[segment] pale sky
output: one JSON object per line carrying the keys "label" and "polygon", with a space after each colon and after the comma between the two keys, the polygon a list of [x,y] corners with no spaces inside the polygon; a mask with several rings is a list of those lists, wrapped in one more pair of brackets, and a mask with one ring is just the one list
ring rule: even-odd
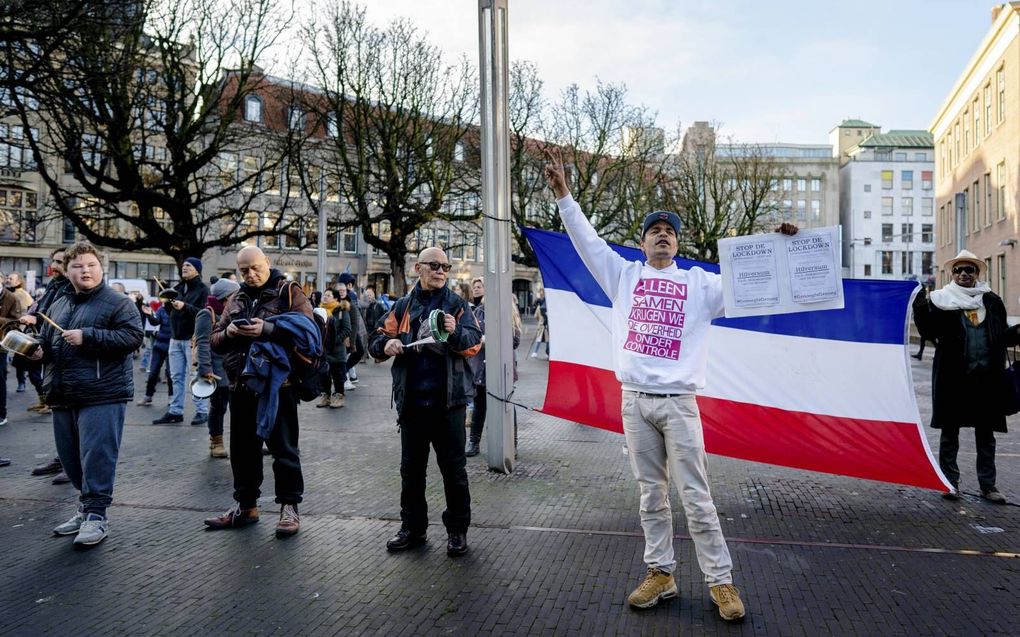
{"label": "pale sky", "polygon": [[[509,0],[510,58],[536,62],[550,98],[572,82],[590,88],[596,76],[604,81],[626,83],[632,103],[644,104],[659,113],[659,124],[671,129],[679,120],[685,126],[698,119],[723,123],[723,134],[754,142],[826,143],[828,131],[846,117],[859,118],[889,128],[925,129],[990,27],[991,0],[774,0]],[[477,66],[478,54],[477,0],[368,0],[368,18],[380,27],[396,16],[408,17],[429,33],[431,39],[453,58],[464,53]]]}

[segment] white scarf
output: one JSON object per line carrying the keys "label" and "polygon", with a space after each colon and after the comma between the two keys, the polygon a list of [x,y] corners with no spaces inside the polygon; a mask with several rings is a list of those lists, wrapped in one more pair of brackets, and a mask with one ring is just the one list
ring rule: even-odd
{"label": "white scarf", "polygon": [[930,296],[931,303],[942,310],[977,310],[978,322],[983,321],[986,313],[982,298],[983,294],[991,291],[987,283],[981,282],[970,288],[960,286],[954,282],[950,282],[949,284],[938,290],[933,291]]}

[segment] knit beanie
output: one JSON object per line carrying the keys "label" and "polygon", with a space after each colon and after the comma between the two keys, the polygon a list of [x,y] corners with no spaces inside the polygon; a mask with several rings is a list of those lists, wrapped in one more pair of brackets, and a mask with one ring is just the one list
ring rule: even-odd
{"label": "knit beanie", "polygon": [[228,297],[239,289],[239,284],[228,279],[219,279],[210,287],[210,295],[222,300]]}
{"label": "knit beanie", "polygon": [[200,275],[203,267],[201,260],[197,258],[193,257],[189,257],[184,260],[184,263],[187,263],[193,266]]}

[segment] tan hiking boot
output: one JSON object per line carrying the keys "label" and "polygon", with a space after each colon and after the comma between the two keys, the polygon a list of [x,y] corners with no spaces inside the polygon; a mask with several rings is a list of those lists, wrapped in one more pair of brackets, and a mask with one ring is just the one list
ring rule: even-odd
{"label": "tan hiking boot", "polygon": [[224,458],[229,457],[224,446],[222,435],[210,436],[210,456],[216,458]]}
{"label": "tan hiking boot", "polygon": [[329,406],[332,408],[343,408],[345,404],[345,395],[340,393],[334,393],[330,401]]}
{"label": "tan hiking boot", "polygon": [[718,606],[720,616],[727,621],[742,621],[745,616],[745,608],[740,598],[738,590],[731,584],[723,584],[710,588],[710,595],[713,602]]}
{"label": "tan hiking boot", "polygon": [[628,596],[628,603],[635,608],[649,608],[658,604],[660,600],[670,599],[676,597],[678,593],[674,578],[671,574],[653,567],[648,567],[644,581]]}
{"label": "tan hiking boot", "polygon": [[316,408],[326,408],[330,407],[331,401],[329,393],[321,393],[319,400],[316,405]]}
{"label": "tan hiking boot", "polygon": [[39,410],[47,407],[45,403],[40,399],[38,402],[26,408],[26,411],[30,412],[39,411]]}

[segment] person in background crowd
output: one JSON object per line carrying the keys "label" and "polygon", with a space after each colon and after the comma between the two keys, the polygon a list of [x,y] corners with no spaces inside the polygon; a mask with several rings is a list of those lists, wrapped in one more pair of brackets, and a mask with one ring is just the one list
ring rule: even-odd
{"label": "person in background crowd", "polygon": [[211,286],[206,305],[196,316],[195,335],[198,376],[216,384],[216,388],[210,399],[210,411],[208,425],[210,440],[210,456],[217,458],[226,458],[228,454],[223,443],[224,420],[229,400],[229,385],[223,365],[223,356],[210,348],[210,338],[213,327],[223,313],[225,301],[239,289],[240,285],[227,279],[219,279]]}
{"label": "person in background crowd", "polygon": [[1003,409],[1006,387],[1002,377],[1006,362],[1006,348],[1020,344],[1020,325],[1008,326],[1004,303],[982,279],[985,274],[986,263],[968,250],[961,250],[957,256],[947,261],[944,268],[952,274],[952,282],[928,295],[919,292],[913,303],[914,321],[921,336],[936,343],[932,372],[932,428],[940,430],[939,466],[954,488],[942,497],[952,500],[958,499],[960,472],[957,462],[960,428],[974,428],[977,476],[982,498],[996,504],[1006,504],[1006,498],[996,487],[995,432],[1007,432]]}
{"label": "person in background crowd", "polygon": [[322,301],[323,293],[317,290],[313,290],[308,296],[310,304],[315,308],[320,306]]}
{"label": "person in background crowd", "polygon": [[366,351],[368,334],[367,329],[359,308],[359,299],[355,288],[356,276],[346,271],[337,278],[342,287],[339,289],[341,302],[346,297],[351,309],[351,322],[352,326],[351,351],[347,361],[347,377],[350,382],[344,384],[347,390],[355,390],[358,377],[356,366],[364,356]]}
{"label": "person in background crowd", "polygon": [[322,294],[322,302],[318,309],[325,313],[326,339],[324,349],[329,368],[321,379],[322,393],[316,407],[321,408],[342,408],[345,404],[345,393],[347,346],[352,334],[350,311],[336,297],[337,292],[328,288]]}
{"label": "person in background crowd", "polygon": [[229,280],[233,282],[238,282],[236,273],[232,271],[228,271],[230,272],[225,272],[221,274],[220,278]]}
{"label": "person in background crowd", "polygon": [[41,330],[41,347],[34,355],[44,363],[45,392],[53,413],[53,427],[61,462],[73,485],[80,493],[78,510],[68,521],[54,528],[55,535],[75,535],[74,545],[89,546],[100,543],[108,535],[107,509],[112,502],[113,488],[127,404],[133,393],[133,367],[131,355],[144,339],[136,308],[129,298],[104,284],[104,255],[87,241],[80,241],[66,250],[67,269],[74,292],[59,297],[51,306],[50,318],[64,329],[58,330],[47,323]]}
{"label": "person in background crowd", "polygon": [[[5,335],[9,331],[17,328],[22,312],[21,306],[15,295],[3,286],[0,286],[0,336]],[[0,348],[0,426],[7,425],[7,350]]]}
{"label": "person in background crowd", "polygon": [[455,284],[454,285],[454,292],[469,303],[473,309],[474,305],[473,300],[472,285],[465,282],[460,282]]}
{"label": "person in background crowd", "polygon": [[363,318],[365,319],[366,331],[370,334],[374,332],[380,319],[388,311],[376,298],[374,286],[368,286],[364,292],[365,307],[363,311]]}
{"label": "person in background crowd", "polygon": [[[11,272],[6,277],[5,283],[7,288],[19,305],[21,314],[25,314],[35,302],[31,294],[25,289],[23,280],[20,274],[16,272]],[[26,391],[26,372],[33,366],[22,357],[14,357],[13,362],[17,382],[16,393],[22,393]],[[38,389],[41,379],[32,378],[32,383]]]}
{"label": "person in background crowd", "polygon": [[224,355],[224,367],[230,386],[230,461],[234,484],[234,507],[221,515],[205,519],[204,524],[213,529],[233,529],[256,523],[259,519],[258,501],[263,480],[262,446],[266,443],[273,457],[276,502],[282,505],[275,533],[278,538],[296,535],[300,528],[298,504],[302,501],[304,486],[299,449],[298,397],[289,385],[282,385],[276,394],[277,408],[275,420],[259,423],[259,396],[248,388],[242,378],[252,348],[259,343],[280,344],[289,334],[277,321],[289,314],[299,314],[314,322],[312,309],[300,286],[287,280],[283,273],[272,267],[266,255],[256,246],[248,246],[237,252],[237,265],[243,280],[241,288],[229,298],[211,336],[212,350]]}
{"label": "person in background crowd", "polygon": [[[402,551],[424,544],[428,527],[428,509],[425,494],[429,446],[433,446],[443,480],[447,508],[441,517],[448,533],[447,552],[452,558],[468,551],[466,535],[471,519],[470,495],[465,456],[465,411],[474,394],[473,377],[467,359],[477,354],[481,345],[482,333],[468,304],[445,285],[451,266],[444,251],[436,246],[421,251],[414,268],[420,279],[415,287],[386,314],[373,335],[369,350],[376,360],[394,359],[392,367],[393,395],[401,438],[401,490],[400,501],[401,528],[387,543],[388,551]],[[443,312],[443,329],[450,334],[446,341],[412,348],[407,345],[430,333],[429,316],[435,309]]]}
{"label": "person in background crowd", "polygon": [[348,347],[348,357],[345,363],[346,369],[346,378],[343,386],[345,391],[356,390],[357,375],[355,371],[352,375],[352,368],[363,356],[365,349],[360,335],[367,332],[362,316],[350,294],[350,290],[342,285],[333,291],[343,310],[349,314],[351,326],[351,334]]}
{"label": "person in background crowd", "polygon": [[[18,320],[23,324],[37,329],[41,327],[37,317],[39,313],[47,314],[54,301],[73,289],[69,280],[65,275],[65,248],[61,247],[53,250],[50,254],[49,274],[51,278],[46,285],[42,295],[37,303],[23,316]],[[55,456],[50,462],[41,464],[33,468],[32,475],[38,476],[56,474],[52,480],[53,484],[66,484],[71,480],[63,470],[59,456]],[[51,413],[44,394],[40,392],[38,396],[38,402],[26,409],[42,414],[47,414]],[[40,377],[42,372],[42,363],[35,361],[31,361]]]}
{"label": "person in background crowd", "polygon": [[159,330],[160,322],[155,315],[159,308],[158,307],[154,310],[151,304],[144,301],[138,306],[143,318],[142,322],[145,335],[145,350],[140,365],[140,370],[147,373],[152,359],[152,348]]}
{"label": "person in background crowd", "polygon": [[535,340],[530,354],[530,358],[538,358],[540,348],[543,343],[546,345],[546,358],[549,358],[550,342],[547,310],[546,305],[546,301],[543,289],[539,289],[536,295],[535,306],[535,317],[538,321],[538,326]]}
{"label": "person in background crowd", "polygon": [[[468,458],[476,456],[480,453],[480,441],[484,428],[487,409],[487,398],[484,335],[485,331],[485,308],[484,304],[485,288],[483,278],[474,278],[471,284],[472,298],[474,305],[473,311],[483,334],[482,347],[478,354],[469,360],[473,373],[475,388],[468,445],[465,454]],[[512,324],[512,344],[514,352],[513,371],[513,380],[515,384],[518,379],[516,356],[516,351],[520,344],[522,333],[522,324],[516,301],[512,300],[511,304]]]}
{"label": "person in background crowd", "polygon": [[[153,421],[153,424],[183,423],[183,416],[192,368],[192,354],[191,341],[194,335],[194,323],[198,312],[204,308],[209,294],[209,289],[201,279],[202,261],[194,256],[185,259],[181,266],[181,280],[173,289],[178,292],[178,296],[167,303],[172,336],[169,346],[169,367],[173,383],[178,388],[166,413]],[[196,412],[191,425],[201,425],[208,423],[209,405],[208,399],[194,399]]]}
{"label": "person in background crowd", "polygon": [[[149,362],[148,373],[144,397],[135,404],[139,406],[151,406],[161,371],[167,361],[171,336],[170,317],[165,307],[161,304],[157,311],[152,315],[152,319],[158,327],[151,349],[151,358]],[[173,400],[174,390],[174,384],[168,365],[165,372],[169,400]]]}

